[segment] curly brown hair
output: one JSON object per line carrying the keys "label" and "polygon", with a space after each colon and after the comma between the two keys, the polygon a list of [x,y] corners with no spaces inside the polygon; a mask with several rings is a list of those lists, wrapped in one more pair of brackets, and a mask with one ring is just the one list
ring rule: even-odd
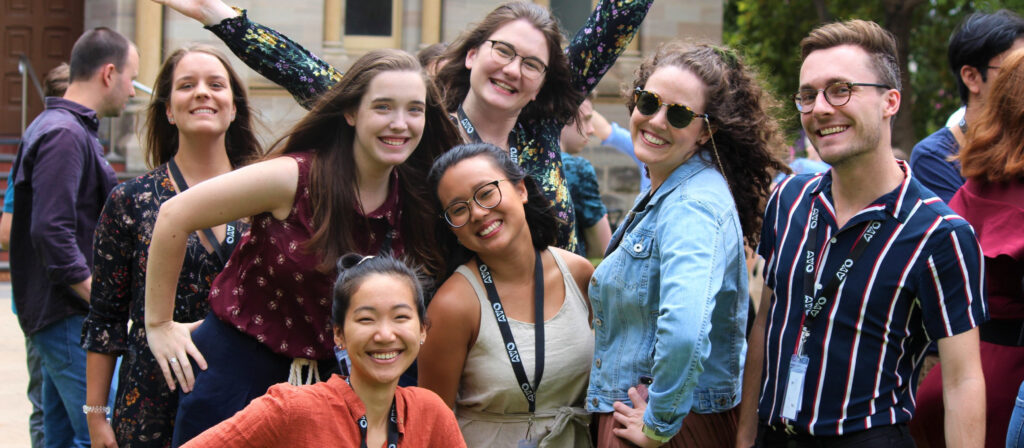
{"label": "curly brown hair", "polygon": [[768,111],[779,106],[760,85],[752,68],[744,66],[741,58],[732,50],[705,44],[693,44],[674,41],[663,44],[642,62],[636,72],[634,82],[623,91],[628,109],[632,113],[635,106],[633,93],[636,88],[643,88],[650,77],[660,66],[672,66],[689,71],[702,80],[706,87],[704,111],[710,115],[710,125],[714,131],[711,139],[699,146],[696,154],[711,161],[715,160],[714,148],[717,147],[717,154],[737,207],[745,242],[753,247],[758,242],[764,205],[769,194],[773,173],[791,171],[777,154],[783,146],[777,123]]}

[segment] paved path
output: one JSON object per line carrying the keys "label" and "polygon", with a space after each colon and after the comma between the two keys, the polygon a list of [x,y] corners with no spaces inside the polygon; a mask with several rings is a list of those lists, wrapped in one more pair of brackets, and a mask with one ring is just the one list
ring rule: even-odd
{"label": "paved path", "polygon": [[0,287],[0,448],[26,448],[30,446],[28,430],[28,418],[31,408],[26,396],[28,376],[25,360],[24,336],[11,309],[11,287],[9,282],[1,282]]}

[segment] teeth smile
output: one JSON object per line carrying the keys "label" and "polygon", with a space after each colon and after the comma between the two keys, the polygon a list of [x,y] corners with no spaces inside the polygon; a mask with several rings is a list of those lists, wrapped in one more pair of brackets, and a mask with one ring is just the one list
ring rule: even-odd
{"label": "teeth smile", "polygon": [[651,133],[644,131],[643,134],[644,138],[649,142],[656,145],[663,145],[669,142]]}
{"label": "teeth smile", "polygon": [[515,89],[510,85],[506,83],[496,80],[492,80],[492,83],[496,86],[511,93],[515,91]]}
{"label": "teeth smile", "polygon": [[394,358],[397,357],[398,353],[397,351],[391,351],[393,352],[381,353],[371,353],[371,356],[376,359],[383,360],[389,360]]}
{"label": "teeth smile", "polygon": [[477,233],[479,234],[478,235],[485,237],[492,233],[494,231],[500,226],[501,222],[502,221],[496,221],[490,225],[486,228]]}
{"label": "teeth smile", "polygon": [[401,138],[393,138],[381,137],[380,140],[384,143],[388,145],[395,146],[400,146],[404,144],[407,139]]}
{"label": "teeth smile", "polygon": [[819,130],[820,135],[826,136],[844,131],[847,128],[844,126],[834,126]]}
{"label": "teeth smile", "polygon": [[193,114],[212,114],[217,113],[212,109],[207,108],[203,108],[201,109],[197,109],[191,112]]}

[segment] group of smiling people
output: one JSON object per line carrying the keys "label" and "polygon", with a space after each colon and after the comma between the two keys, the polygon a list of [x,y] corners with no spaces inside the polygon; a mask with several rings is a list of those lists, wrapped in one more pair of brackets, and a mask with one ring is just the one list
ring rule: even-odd
{"label": "group of smiling people", "polygon": [[781,138],[767,110],[772,103],[736,52],[712,45],[667,43],[645,58],[625,94],[636,157],[645,163],[651,182],[622,223],[598,268],[573,252],[578,235],[558,153],[561,128],[578,122],[578,108],[635,34],[652,0],[602,0],[565,48],[557,22],[544,7],[520,1],[501,5],[453,42],[438,61],[439,73],[431,79],[413,56],[398,50],[371,50],[343,74],[290,40],[216,0],[157,0],[205,24],[251,67],[289,90],[310,112],[264,155],[254,135],[246,90],[225,58],[211,47],[196,46],[173,53],[159,72],[147,122],[149,160],[154,171],[117,187],[108,200],[97,231],[92,309],[84,327],[90,403],[105,403],[117,356],[125,353],[112,421],[88,415],[93,446],[495,446],[655,446],[668,442],[692,446],[733,446],[745,349],[748,289],[744,247],[756,245],[772,175],[787,168],[775,155]]}

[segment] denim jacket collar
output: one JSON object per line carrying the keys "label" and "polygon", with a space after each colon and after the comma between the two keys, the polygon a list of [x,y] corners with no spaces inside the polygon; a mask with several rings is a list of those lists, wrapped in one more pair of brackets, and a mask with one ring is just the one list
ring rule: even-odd
{"label": "denim jacket collar", "polygon": [[[668,195],[681,184],[704,169],[711,168],[711,162],[704,159],[705,155],[702,153],[697,153],[692,156],[673,171],[657,190],[653,191],[652,196],[645,210],[648,210],[658,205],[661,199]],[[644,195],[639,195],[634,203],[633,209],[644,199]]]}

